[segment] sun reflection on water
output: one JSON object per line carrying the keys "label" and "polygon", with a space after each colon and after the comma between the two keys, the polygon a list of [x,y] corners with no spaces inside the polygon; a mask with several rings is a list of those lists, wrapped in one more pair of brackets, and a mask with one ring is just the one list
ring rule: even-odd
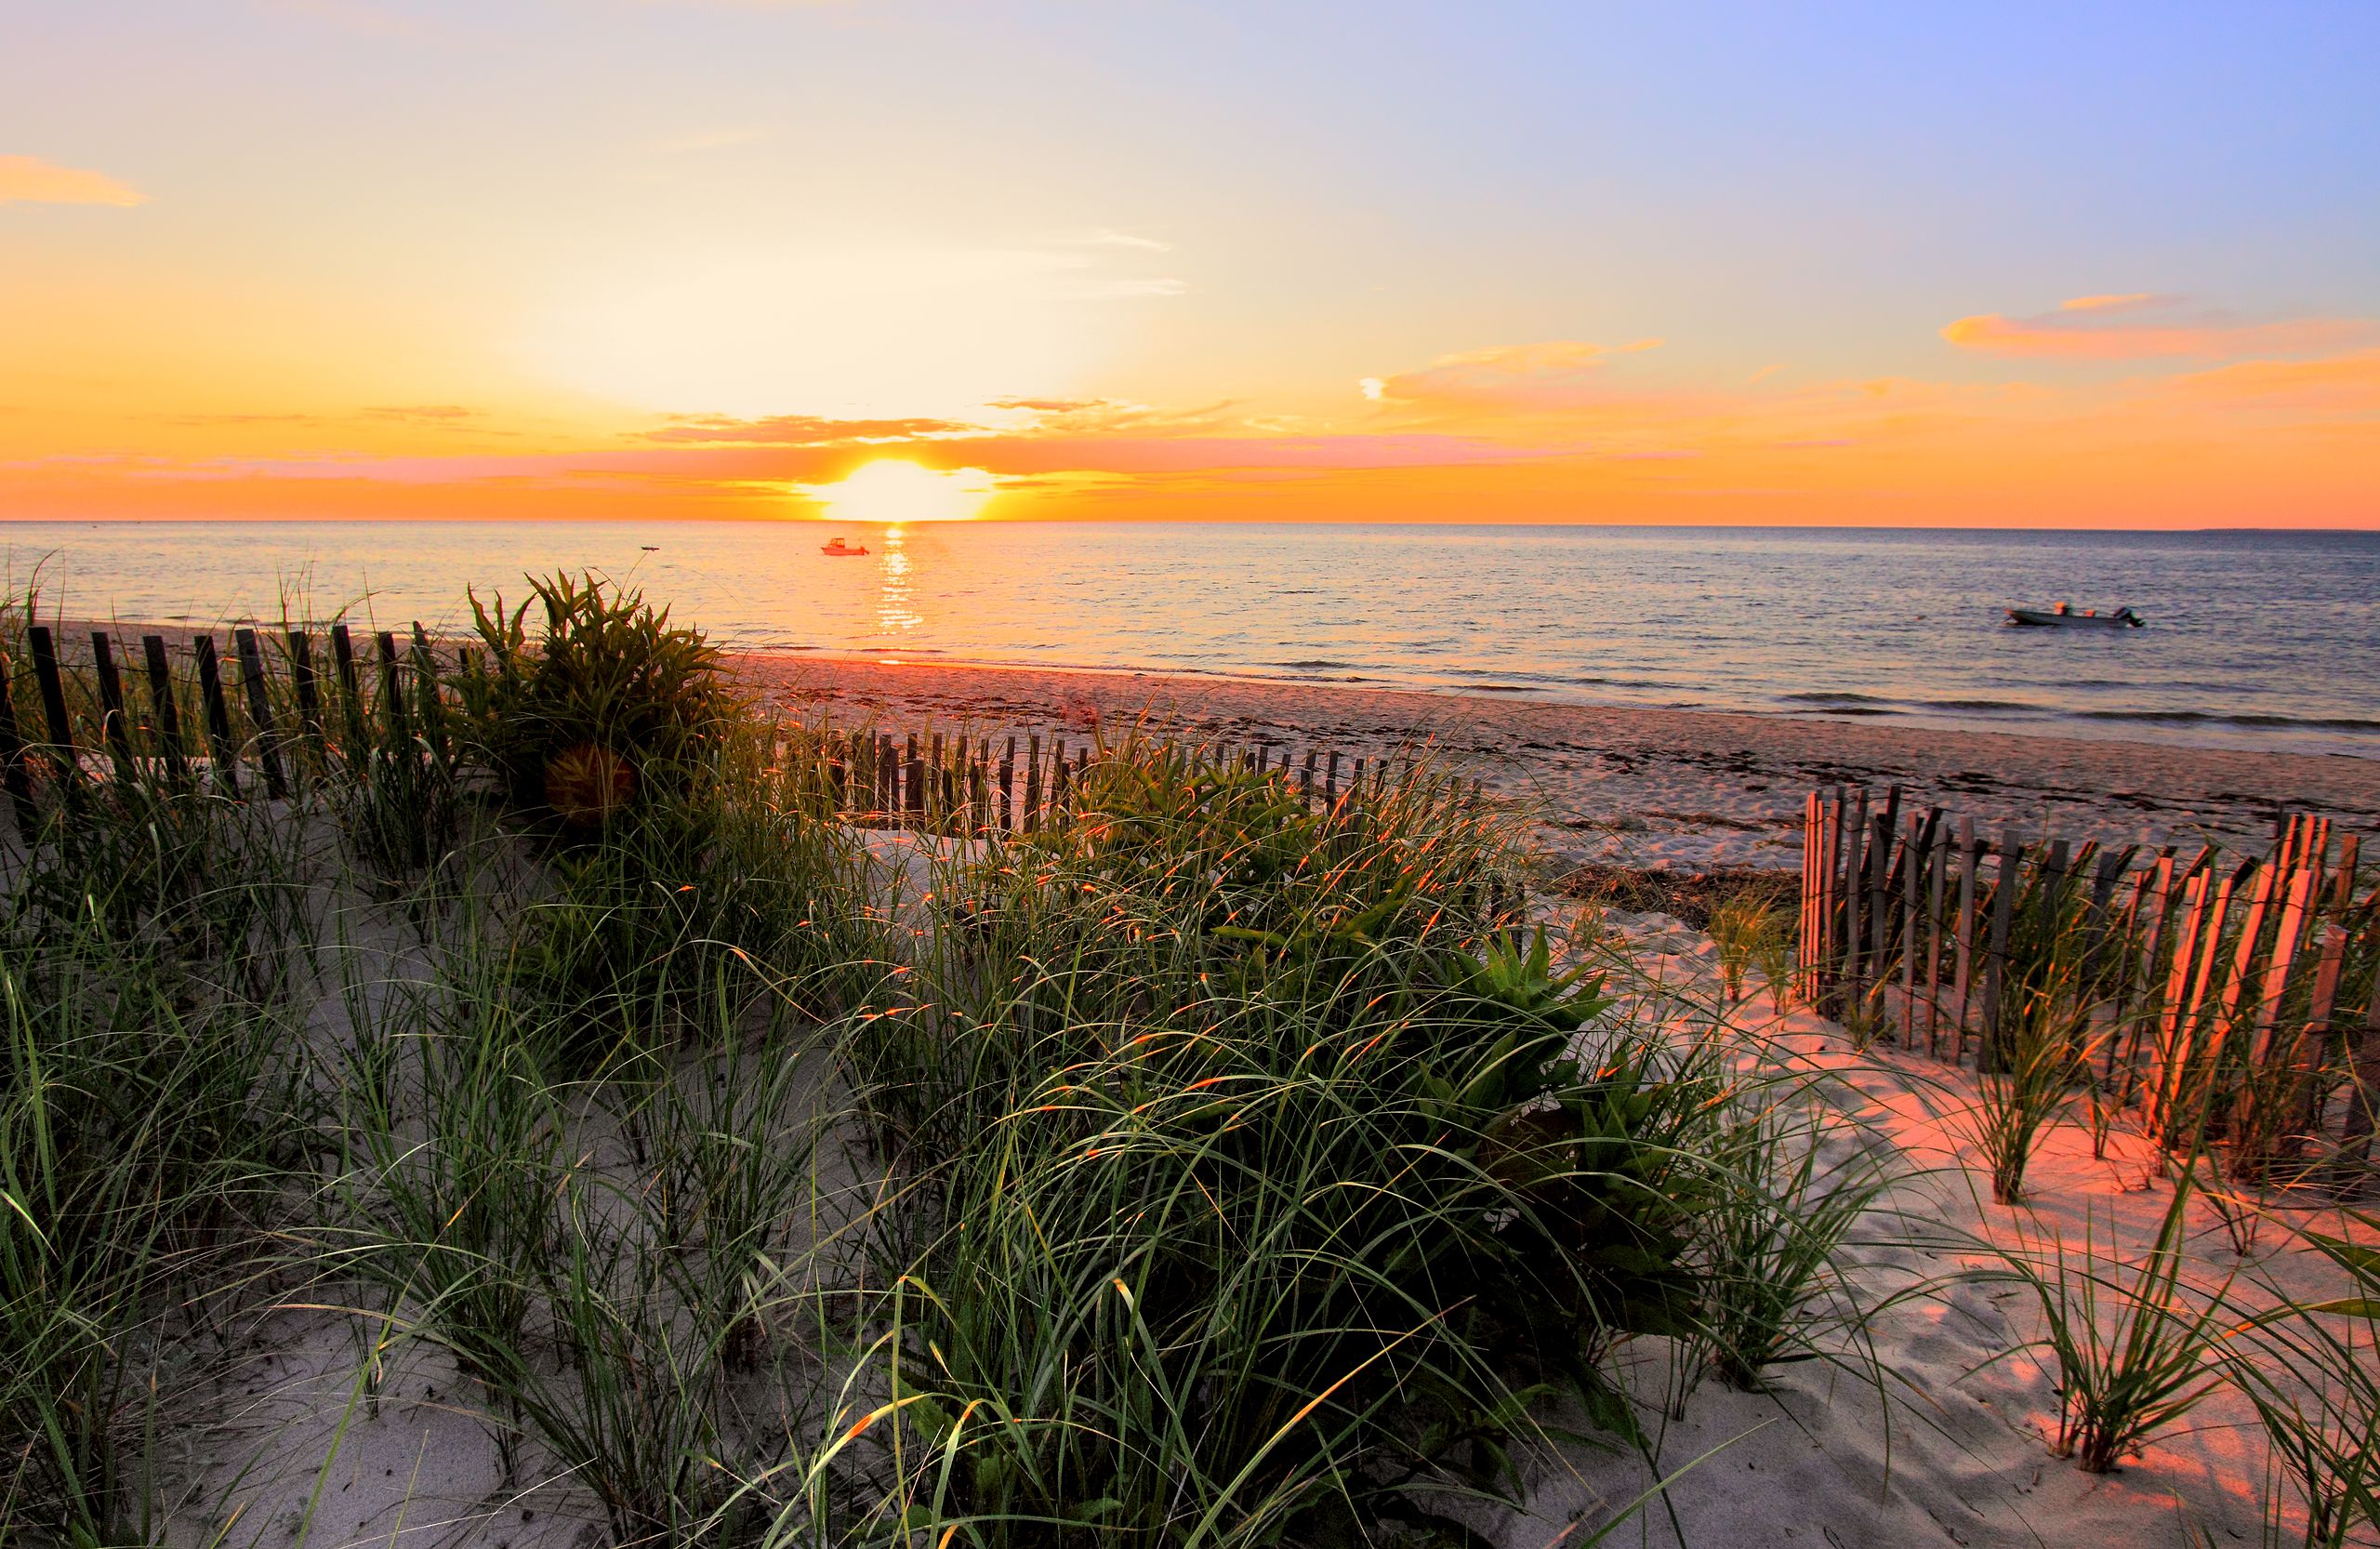
{"label": "sun reflection on water", "polygon": [[912,564],[902,526],[893,523],[883,530],[877,619],[878,630],[882,634],[894,637],[912,629],[923,622],[922,616],[915,610],[911,579]]}

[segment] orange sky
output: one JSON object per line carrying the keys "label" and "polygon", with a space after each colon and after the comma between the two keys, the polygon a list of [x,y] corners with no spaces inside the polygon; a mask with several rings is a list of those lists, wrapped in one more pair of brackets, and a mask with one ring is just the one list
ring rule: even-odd
{"label": "orange sky", "polygon": [[[1840,94],[1717,110],[1791,73],[1753,56],[1646,83],[1567,135],[1539,120],[1491,144],[1478,115],[1587,113],[1539,86],[1539,73],[1637,46],[1679,71],[1642,17],[1599,37],[1499,21],[1509,39],[1368,39],[1356,48],[1396,101],[1366,96],[1343,32],[1198,34],[1027,6],[1019,31],[972,33],[929,7],[666,5],[580,7],[559,32],[463,7],[312,3],[235,7],[225,33],[81,15],[38,22],[0,70],[0,517],[797,517],[831,512],[835,481],[879,458],[969,471],[970,508],[1004,517],[2202,526],[2380,525],[2380,337],[2369,208],[2353,214],[2301,148],[2259,147],[2233,124],[2172,120],[2144,150],[2105,124],[2058,124],[2109,81],[2078,69],[2072,102],[2031,103],[2036,139],[1990,140],[1967,94],[2008,91],[1988,74],[1931,81],[1943,114],[1891,70],[1946,70],[1912,33],[1907,60],[1854,62]],[[2325,67],[2309,53],[2247,78],[2239,114],[2327,112]],[[1895,92],[1931,159],[2010,170],[1951,191],[1862,125]],[[991,71],[1078,72],[986,105]],[[2192,190],[2206,210],[2138,201],[2135,187]],[[2152,72],[2116,90],[2191,92]]]}

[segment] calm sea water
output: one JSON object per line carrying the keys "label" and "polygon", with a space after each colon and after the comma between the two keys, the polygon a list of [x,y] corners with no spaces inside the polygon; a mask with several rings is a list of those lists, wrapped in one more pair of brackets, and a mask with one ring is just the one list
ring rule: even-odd
{"label": "calm sea water", "polygon": [[[1651,706],[1697,707],[2380,756],[2380,534],[2151,534],[1679,528],[961,523],[848,530],[867,558],[822,557],[830,528],[811,523],[21,523],[0,525],[12,590],[39,567],[46,605],[70,616],[209,622],[279,613],[285,593],[325,618],[344,605],[384,621],[460,625],[466,583],[518,595],[522,572],[591,568],[637,585],[735,648],[911,659],[1250,676]],[[2120,632],[2008,629],[2003,607],[2059,602],[2142,612],[2149,627]]]}

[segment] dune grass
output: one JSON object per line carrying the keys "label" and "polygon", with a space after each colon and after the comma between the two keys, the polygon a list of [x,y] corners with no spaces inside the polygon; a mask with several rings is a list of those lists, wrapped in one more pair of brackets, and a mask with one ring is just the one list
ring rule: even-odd
{"label": "dune grass", "polygon": [[[1030,832],[858,831],[825,801],[828,729],[774,722],[725,694],[701,639],[600,583],[555,581],[483,616],[477,658],[299,760],[286,801],[166,775],[148,748],[6,855],[0,922],[0,1516],[35,1542],[273,1542],[284,1519],[246,1516],[275,1439],[218,1466],[176,1462],[265,1329],[318,1318],[353,1350],[302,1419],[336,1418],[290,1508],[311,1525],[338,1448],[401,1371],[430,1371],[478,1423],[496,1492],[464,1514],[543,1489],[621,1543],[1005,1545],[1475,1543],[1577,1436],[1649,1450],[1625,1370],[1632,1344],[1744,1389],[1857,1337],[1845,1254],[1892,1172],[1806,1086],[1758,1065],[1728,1019],[1747,966],[1785,976],[1773,905],[1721,906],[1732,982],[1696,1038],[1665,1026],[1617,943],[1554,942],[1527,913],[1514,823],[1422,759],[1320,805],[1286,781],[1131,735],[1104,744]],[[2104,1366],[2087,1278],[2056,1280],[2079,1369]],[[2305,1479],[2339,1476],[2336,1406],[2292,1457]],[[2117,1414],[2077,1444],[2119,1449],[2142,1433]]]}

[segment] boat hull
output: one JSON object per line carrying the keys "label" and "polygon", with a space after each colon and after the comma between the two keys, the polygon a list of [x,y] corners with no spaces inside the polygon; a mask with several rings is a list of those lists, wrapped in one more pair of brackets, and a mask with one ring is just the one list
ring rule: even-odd
{"label": "boat hull", "polygon": [[2052,611],[2012,608],[2006,610],[2007,623],[2013,627],[2119,629],[2142,627],[2143,621],[2127,610],[2103,615],[2062,614]]}

